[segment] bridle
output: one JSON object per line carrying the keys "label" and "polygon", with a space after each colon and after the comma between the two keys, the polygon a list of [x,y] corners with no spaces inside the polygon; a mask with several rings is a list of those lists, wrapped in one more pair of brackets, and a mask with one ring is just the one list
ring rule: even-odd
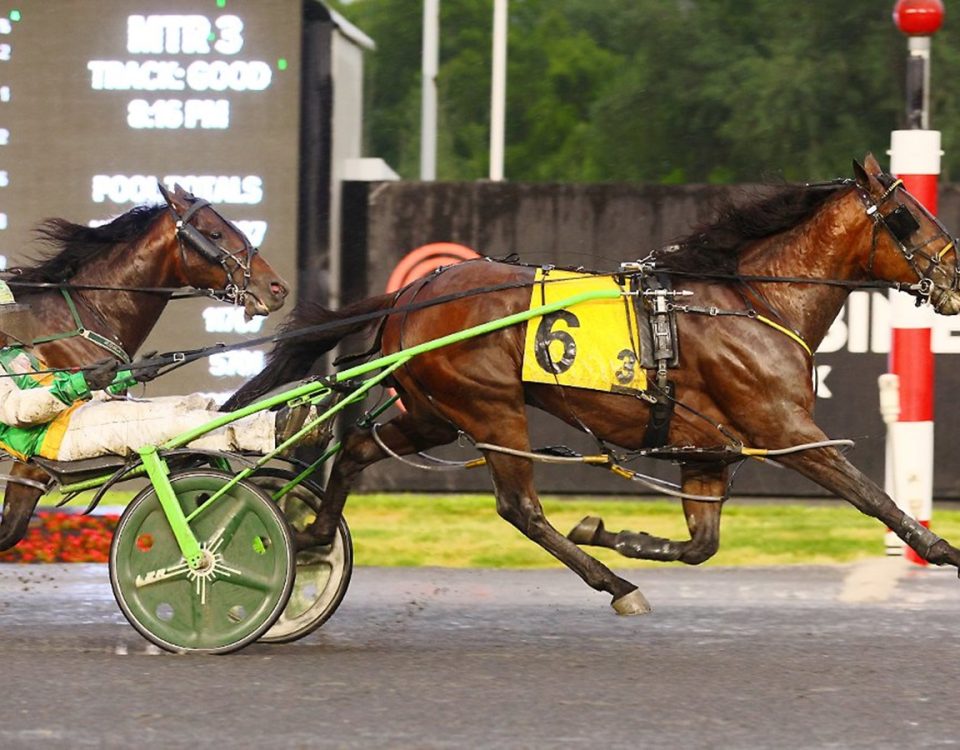
{"label": "bridle", "polygon": [[[919,244],[911,244],[911,238],[920,227],[920,223],[907,205],[900,204],[891,211],[883,214],[882,207],[903,184],[902,180],[882,175],[877,178],[886,189],[875,201],[867,189],[857,182],[852,181],[865,208],[867,214],[873,221],[872,241],[867,270],[871,275],[877,248],[877,240],[880,229],[887,231],[904,260],[917,276],[919,283],[905,290],[917,297],[917,304],[927,303],[932,304],[931,297],[936,287],[933,275],[951,249],[956,259],[960,261],[954,240],[944,225],[919,202],[913,201],[923,215],[939,229],[940,233]],[[951,240],[934,255],[924,249],[941,236]],[[955,264],[952,273],[952,279],[948,290],[954,292],[960,291],[960,268]],[[917,261],[918,257],[926,261],[926,267],[922,269]]]}
{"label": "bridle", "polygon": [[[213,241],[191,223],[191,219],[203,208],[210,206],[210,202],[202,198],[195,197],[184,213],[180,215],[172,202],[168,200],[168,206],[175,220],[176,235],[180,246],[181,260],[185,261],[185,252],[187,244],[203,258],[212,264],[219,264],[225,272],[225,283],[222,290],[209,290],[212,296],[235,305],[242,305],[247,294],[252,274],[252,263],[259,249],[252,246],[245,234],[237,230],[243,241],[243,248],[235,252],[231,252]],[[233,274],[239,269],[242,273],[242,284],[238,286],[233,279]],[[227,220],[217,214],[218,218],[228,224]],[[229,266],[231,262],[234,266],[232,270]]]}

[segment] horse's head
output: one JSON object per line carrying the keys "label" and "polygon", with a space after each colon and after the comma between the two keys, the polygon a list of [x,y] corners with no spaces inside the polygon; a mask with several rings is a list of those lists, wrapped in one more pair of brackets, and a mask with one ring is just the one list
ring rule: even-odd
{"label": "horse's head", "polygon": [[939,314],[950,315],[960,313],[960,276],[958,272],[958,254],[954,239],[940,222],[902,186],[902,181],[884,172],[874,157],[868,153],[863,165],[854,162],[857,189],[869,215],[874,222],[872,244],[866,270],[875,277],[909,284],[909,292],[921,300],[930,303]]}
{"label": "horse's head", "polygon": [[247,318],[257,315],[266,315],[282,306],[289,291],[288,285],[258,253],[244,234],[231,222],[225,219],[204,200],[191,195],[177,185],[171,194],[161,183],[159,188],[171,211],[180,252],[180,263],[186,282],[196,288],[213,290],[219,298],[244,307]]}

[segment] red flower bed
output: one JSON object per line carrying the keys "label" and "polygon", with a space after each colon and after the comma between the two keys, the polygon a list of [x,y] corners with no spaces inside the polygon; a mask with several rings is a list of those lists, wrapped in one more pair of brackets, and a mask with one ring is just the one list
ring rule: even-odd
{"label": "red flower bed", "polygon": [[108,561],[111,540],[119,518],[117,514],[92,515],[88,516],[70,512],[42,510],[36,513],[31,521],[25,538],[14,548],[0,554],[0,563],[12,563],[91,562],[104,563]]}

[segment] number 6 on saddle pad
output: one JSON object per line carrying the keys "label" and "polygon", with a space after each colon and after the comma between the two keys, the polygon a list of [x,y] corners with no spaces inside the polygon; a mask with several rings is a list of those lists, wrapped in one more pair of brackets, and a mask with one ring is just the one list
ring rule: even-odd
{"label": "number 6 on saddle pad", "polygon": [[[547,314],[528,322],[524,349],[522,381],[575,387],[614,393],[638,393],[647,390],[646,372],[641,365],[641,341],[632,296],[622,296],[615,299],[600,299],[578,304],[573,308]],[[538,269],[532,289],[530,309],[584,292],[602,289],[617,289],[627,292],[614,278],[566,271]]]}

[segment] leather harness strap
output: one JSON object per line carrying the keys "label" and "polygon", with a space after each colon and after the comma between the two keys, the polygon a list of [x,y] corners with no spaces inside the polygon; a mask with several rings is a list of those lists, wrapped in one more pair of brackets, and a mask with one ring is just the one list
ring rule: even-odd
{"label": "leather harness strap", "polygon": [[[74,322],[75,328],[71,330],[39,337],[32,340],[32,345],[36,345],[76,337],[82,337],[103,349],[124,364],[130,363],[131,359],[124,349],[119,344],[97,332],[84,327],[75,303],[67,289],[59,289],[65,300]],[[10,347],[22,347],[22,344],[11,344]]]}

